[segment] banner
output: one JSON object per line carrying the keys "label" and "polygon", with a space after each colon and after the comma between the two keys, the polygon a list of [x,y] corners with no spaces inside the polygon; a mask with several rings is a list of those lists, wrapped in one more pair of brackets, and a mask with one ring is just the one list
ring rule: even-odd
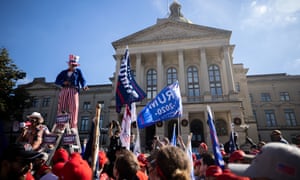
{"label": "banner", "polygon": [[215,127],[213,120],[212,114],[210,106],[207,106],[208,119],[207,121],[210,131],[210,135],[212,143],[212,146],[216,163],[216,165],[217,165],[223,169],[224,169],[225,165],[220,149],[219,143]]}
{"label": "banner", "polygon": [[156,122],[168,120],[173,118],[177,118],[182,116],[182,104],[180,90],[179,86],[178,81],[177,81],[173,83],[173,84],[166,87],[152,100],[145,106],[139,114],[137,118],[137,120],[139,128],[144,128],[151,125],[156,123]]}
{"label": "banner", "polygon": [[120,113],[123,105],[125,104],[130,105],[131,103],[140,101],[144,99],[146,95],[146,94],[138,85],[133,77],[131,73],[130,63],[129,52],[127,48],[121,62],[118,78],[116,92],[116,112]]}
{"label": "banner", "polygon": [[130,144],[131,122],[131,113],[130,109],[128,105],[126,105],[126,108],[123,116],[122,123],[122,129],[120,134],[120,138],[122,145],[122,147],[126,147],[127,150],[130,150]]}

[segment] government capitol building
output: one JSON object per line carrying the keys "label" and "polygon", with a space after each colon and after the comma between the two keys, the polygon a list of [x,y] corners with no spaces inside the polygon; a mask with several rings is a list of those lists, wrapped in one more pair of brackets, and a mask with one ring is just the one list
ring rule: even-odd
{"label": "government capitol building", "polygon": [[[197,148],[200,142],[206,142],[210,148],[211,143],[207,118],[206,108],[208,104],[212,109],[219,142],[224,143],[228,141],[231,130],[231,125],[234,124],[234,129],[238,134],[238,144],[246,149],[250,146],[245,140],[248,135],[256,144],[259,140],[270,141],[270,133],[276,129],[281,130],[282,134],[290,143],[294,142],[296,136],[300,134],[300,75],[289,75],[285,73],[271,74],[247,75],[248,69],[241,64],[235,64],[232,57],[235,46],[230,43],[232,31],[194,24],[180,12],[181,5],[175,1],[170,5],[170,15],[166,18],[157,19],[156,24],[137,31],[112,43],[115,53],[112,60],[116,61],[116,67],[110,84],[89,84],[89,91],[81,91],[80,95],[79,106],[78,126],[81,142],[88,138],[96,105],[100,103],[102,107],[100,121],[101,128],[100,145],[105,148],[109,143],[107,132],[108,125],[113,120],[122,121],[124,106],[120,114],[116,113],[115,98],[116,86],[121,60],[127,46],[129,46],[131,69],[137,83],[147,94],[144,100],[136,103],[137,113],[165,87],[178,79],[180,87],[183,109],[183,114],[181,118],[160,122],[144,129],[139,129],[142,151],[148,150],[154,136],[166,137],[171,138],[174,123],[179,124],[180,133],[185,143],[189,134],[193,132],[192,147]],[[30,83],[18,85],[27,90],[34,99],[32,107],[25,109],[24,116],[36,111],[42,114],[49,129],[54,125],[56,118],[59,89],[53,82],[47,82],[45,77],[37,77]],[[18,131],[11,132],[7,129],[6,133],[11,133],[13,138],[19,135]],[[136,135],[136,124],[132,124],[132,132]]]}

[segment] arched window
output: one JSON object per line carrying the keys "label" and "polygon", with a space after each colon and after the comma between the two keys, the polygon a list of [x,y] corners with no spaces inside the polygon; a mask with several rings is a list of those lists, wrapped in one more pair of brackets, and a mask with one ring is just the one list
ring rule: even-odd
{"label": "arched window", "polygon": [[155,97],[157,94],[157,71],[155,69],[151,69],[147,71],[147,77],[146,75],[147,81],[146,79],[147,83],[147,99],[151,99]]}
{"label": "arched window", "polygon": [[174,83],[177,79],[177,72],[176,68],[170,67],[172,68],[168,68],[167,71],[167,85],[170,85]]}
{"label": "arched window", "polygon": [[215,124],[218,137],[219,136],[226,136],[228,135],[227,124],[225,121],[226,120],[219,119],[215,121]]}
{"label": "arched window", "polygon": [[197,67],[193,66],[189,66],[187,70],[187,85],[188,91],[189,101],[196,101],[200,96],[200,91],[199,80],[198,71]]}
{"label": "arched window", "polygon": [[211,65],[210,67],[209,65],[208,71],[209,77],[210,91],[212,96],[221,95],[223,94],[222,90],[221,77],[219,67],[216,65]]}

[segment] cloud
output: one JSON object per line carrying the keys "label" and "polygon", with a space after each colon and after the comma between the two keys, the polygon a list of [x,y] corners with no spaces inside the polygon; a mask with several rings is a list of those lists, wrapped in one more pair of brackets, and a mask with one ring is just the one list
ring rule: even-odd
{"label": "cloud", "polygon": [[300,14],[300,5],[299,0],[288,0],[290,1],[282,0],[269,0],[265,1],[253,1],[249,4],[244,5],[243,12],[242,28],[254,27],[257,28],[262,29],[278,27],[284,27],[289,25],[294,24],[299,22]]}

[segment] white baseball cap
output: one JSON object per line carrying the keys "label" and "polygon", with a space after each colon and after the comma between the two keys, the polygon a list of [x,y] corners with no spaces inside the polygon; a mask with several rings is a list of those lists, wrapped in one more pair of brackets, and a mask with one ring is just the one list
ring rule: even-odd
{"label": "white baseball cap", "polygon": [[251,164],[245,164],[229,163],[228,166],[231,171],[236,174],[242,176],[253,178],[268,178],[274,180],[300,180],[300,150],[297,146],[276,142],[271,142],[273,143],[268,143],[262,147],[261,151],[257,154],[254,160],[252,160]]}

